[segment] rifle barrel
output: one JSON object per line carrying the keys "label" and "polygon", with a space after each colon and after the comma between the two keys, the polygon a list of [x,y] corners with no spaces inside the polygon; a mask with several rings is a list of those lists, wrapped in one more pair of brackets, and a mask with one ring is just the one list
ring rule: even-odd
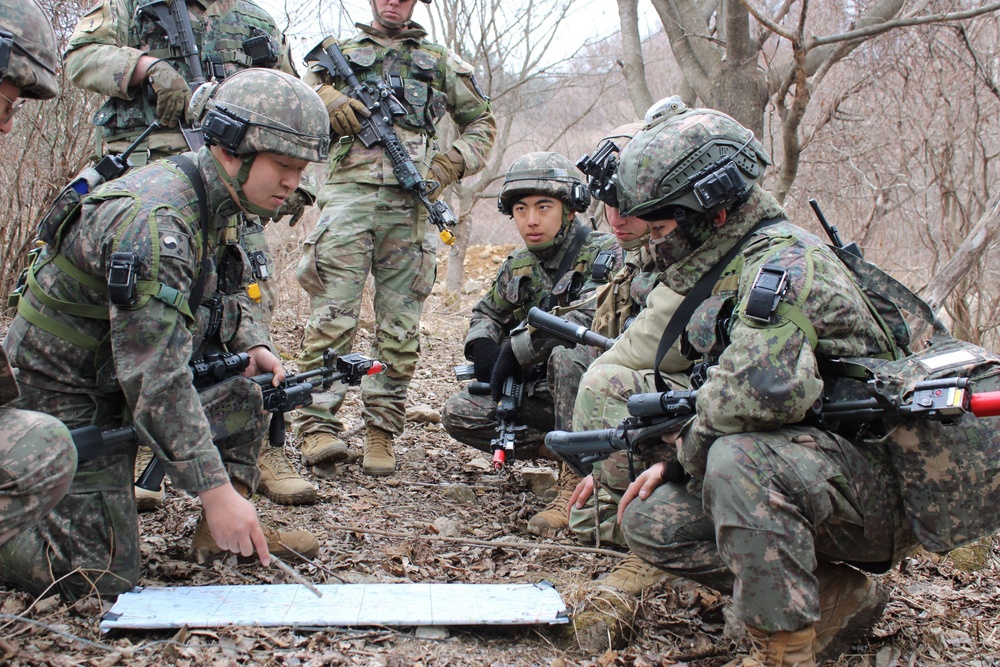
{"label": "rifle barrel", "polygon": [[583,326],[571,322],[563,318],[551,314],[537,307],[532,307],[528,313],[528,320],[530,324],[569,341],[576,343],[581,343],[594,346],[606,351],[614,345],[614,340],[598,334]]}

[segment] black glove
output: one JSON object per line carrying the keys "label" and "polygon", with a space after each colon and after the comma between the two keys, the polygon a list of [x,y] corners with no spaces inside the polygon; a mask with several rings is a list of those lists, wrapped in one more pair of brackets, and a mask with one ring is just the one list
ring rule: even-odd
{"label": "black glove", "polygon": [[513,377],[515,381],[520,382],[523,380],[521,367],[515,355],[510,342],[508,340],[501,348],[490,377],[490,385],[492,397],[495,402],[499,401],[502,395],[503,389],[503,385],[509,377]]}
{"label": "black glove", "polygon": [[474,374],[477,381],[484,382],[489,382],[494,365],[500,352],[500,345],[488,337],[474,339],[470,344],[469,355],[474,364]]}

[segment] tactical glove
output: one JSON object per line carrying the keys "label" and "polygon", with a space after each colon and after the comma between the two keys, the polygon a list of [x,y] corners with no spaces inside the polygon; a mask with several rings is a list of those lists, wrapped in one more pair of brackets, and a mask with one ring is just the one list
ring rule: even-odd
{"label": "tactical glove", "polygon": [[317,92],[325,104],[329,114],[331,128],[335,134],[342,137],[355,135],[361,131],[361,126],[357,116],[370,117],[370,112],[361,102],[341,92],[331,85],[323,85],[318,88]]}
{"label": "tactical glove", "polygon": [[489,382],[494,365],[500,352],[500,345],[488,337],[474,339],[470,344],[470,349],[469,353],[474,365],[474,374],[477,381],[484,382]]}
{"label": "tactical glove", "polygon": [[156,95],[156,114],[162,124],[166,127],[177,127],[178,119],[183,115],[186,121],[188,106],[191,96],[190,88],[188,82],[166,60],[156,60],[147,70],[146,74],[149,85]]}
{"label": "tactical glove", "polygon": [[432,160],[430,168],[435,180],[441,185],[428,196],[434,202],[439,198],[445,187],[461,178],[465,170],[464,158],[454,148],[444,153],[438,153]]}
{"label": "tactical glove", "polygon": [[302,217],[307,207],[313,203],[314,199],[300,189],[296,189],[288,195],[283,203],[277,210],[275,217],[273,218],[274,222],[279,222],[284,216],[290,216],[288,223],[289,227],[294,227]]}
{"label": "tactical glove", "polygon": [[502,396],[504,383],[509,377],[513,377],[516,382],[521,382],[523,378],[521,367],[513,351],[510,341],[507,341],[501,348],[491,374],[490,381],[491,395],[495,402],[499,401]]}

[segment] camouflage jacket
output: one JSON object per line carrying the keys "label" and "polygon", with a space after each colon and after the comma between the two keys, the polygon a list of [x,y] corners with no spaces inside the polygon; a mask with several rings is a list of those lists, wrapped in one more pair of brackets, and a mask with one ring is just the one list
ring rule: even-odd
{"label": "camouflage jacket", "polygon": [[[577,231],[583,226],[579,218],[574,218],[561,247],[552,257],[542,260],[524,246],[511,253],[501,266],[493,285],[474,307],[464,349],[468,359],[471,342],[484,336],[501,343],[509,337],[512,330],[524,321],[530,308],[540,305],[544,298],[551,293],[555,298],[551,311],[567,310],[560,315],[578,324],[588,326],[592,323],[596,304],[595,298],[597,286],[592,277],[592,265],[598,254],[603,250],[616,248],[615,236],[601,232],[591,232],[576,257],[576,261],[557,284],[553,278]],[[539,336],[533,345],[534,359],[529,359],[527,354],[517,354],[522,366],[544,361],[557,341],[551,341]]]}
{"label": "camouflage jacket", "polygon": [[[179,49],[168,44],[167,35],[151,21],[136,19],[136,8],[149,0],[100,0],[80,19],[64,57],[67,75],[78,87],[109,97],[93,118],[94,124],[102,128],[104,140],[112,152],[119,152],[155,119],[156,106],[146,94],[147,86],[129,87],[129,82],[140,56],[144,54],[167,61],[190,82],[193,76]],[[270,15],[249,0],[187,0],[192,27],[205,77],[221,79],[251,65],[251,59],[243,49],[243,41],[263,32],[270,36],[279,49],[279,61],[267,65],[297,76],[285,39]],[[187,151],[180,129],[160,129],[148,139],[150,150],[171,154]]]}
{"label": "camouflage jacket", "polygon": [[654,260],[646,243],[633,250],[627,252],[624,267],[614,275],[608,283],[599,287],[597,295],[597,305],[593,323],[591,327],[594,331],[609,338],[616,338],[627,328],[646,305],[648,295],[656,285],[659,272],[655,270]]}
{"label": "camouflage jacket", "polygon": [[[473,67],[453,52],[426,39],[426,30],[411,21],[408,28],[392,37],[368,25],[356,24],[361,32],[351,39],[341,42],[332,36],[322,42],[323,48],[337,42],[360,82],[389,75],[399,76],[401,90],[395,94],[407,110],[407,115],[394,121],[397,135],[421,173],[426,176],[432,158],[441,150],[434,138],[437,124],[447,111],[459,129],[460,135],[451,147],[460,153],[465,163],[464,176],[476,175],[484,166],[496,139],[496,123],[488,101],[476,83]],[[397,183],[391,161],[380,144],[367,148],[352,136],[334,138],[327,178],[327,184],[354,182],[380,185]],[[333,78],[319,63],[307,60],[308,70],[302,80],[318,88],[321,84],[332,84],[346,94],[348,87],[344,81]]]}
{"label": "camouflage jacket", "polygon": [[[175,164],[161,160],[106,184],[85,198],[79,219],[66,225],[58,255],[47,245],[36,261],[38,294],[33,286],[24,293],[4,343],[21,381],[43,391],[89,396],[95,405],[96,415],[56,415],[76,428],[92,418],[102,428],[116,427],[128,417],[166,465],[168,474],[180,488],[195,492],[218,486],[228,479],[193,381],[189,360],[200,357],[205,348],[241,351],[269,343],[264,328],[254,321],[246,288],[252,270],[239,241],[246,227],[235,203],[219,177],[211,154],[205,149],[185,155],[196,163],[206,185],[210,237],[203,241],[198,199],[192,186]],[[133,306],[113,306],[108,297],[108,273],[113,252],[135,252],[137,285],[160,286],[157,297],[144,293]],[[183,314],[200,272],[202,251],[205,247],[216,261],[207,263],[203,301],[192,319]],[[91,311],[71,313],[51,307],[57,300]],[[35,324],[39,314],[54,321],[56,326]]]}
{"label": "camouflage jacket", "polygon": [[10,365],[5,351],[0,346],[0,406],[4,405],[18,398],[19,392],[13,371]]}
{"label": "camouflage jacket", "polygon": [[[698,477],[704,473],[708,450],[716,438],[728,434],[770,430],[800,422],[822,393],[824,384],[820,374],[821,359],[842,356],[875,356],[889,352],[893,345],[868,307],[851,273],[818,237],[785,221],[755,232],[728,267],[708,298],[695,310],[685,334],[694,354],[719,361],[708,371],[707,382],[699,389],[696,418],[685,428],[680,456],[687,470]],[[662,279],[679,294],[686,294],[704,272],[710,269],[757,221],[781,215],[781,209],[771,195],[755,186],[753,196],[702,247],[664,272]],[[748,297],[759,271],[766,264],[770,270],[786,271],[787,285],[773,314],[762,322],[747,315]]]}

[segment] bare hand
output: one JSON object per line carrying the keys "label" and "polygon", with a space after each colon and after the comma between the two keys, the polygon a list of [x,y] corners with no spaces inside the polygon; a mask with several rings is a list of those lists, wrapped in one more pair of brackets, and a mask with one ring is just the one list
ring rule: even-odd
{"label": "bare hand", "polygon": [[575,488],[568,505],[567,518],[573,509],[582,509],[587,501],[595,492],[595,483],[593,475],[591,474],[581,480]]}
{"label": "bare hand", "polygon": [[664,475],[666,471],[666,463],[660,462],[653,465],[638,476],[628,487],[619,503],[616,522],[621,523],[625,509],[630,502],[637,497],[644,501],[658,487],[664,483]]}
{"label": "bare hand", "polygon": [[246,351],[250,358],[250,362],[243,376],[248,377],[266,373],[273,373],[274,377],[272,381],[272,386],[278,386],[285,378],[285,372],[281,363],[275,355],[265,346],[258,346]]}
{"label": "bare hand", "polygon": [[221,486],[199,493],[209,530],[213,538],[221,549],[249,557],[256,551],[262,564],[266,566],[270,566],[270,556],[266,540],[253,505],[236,491],[230,482]]}

